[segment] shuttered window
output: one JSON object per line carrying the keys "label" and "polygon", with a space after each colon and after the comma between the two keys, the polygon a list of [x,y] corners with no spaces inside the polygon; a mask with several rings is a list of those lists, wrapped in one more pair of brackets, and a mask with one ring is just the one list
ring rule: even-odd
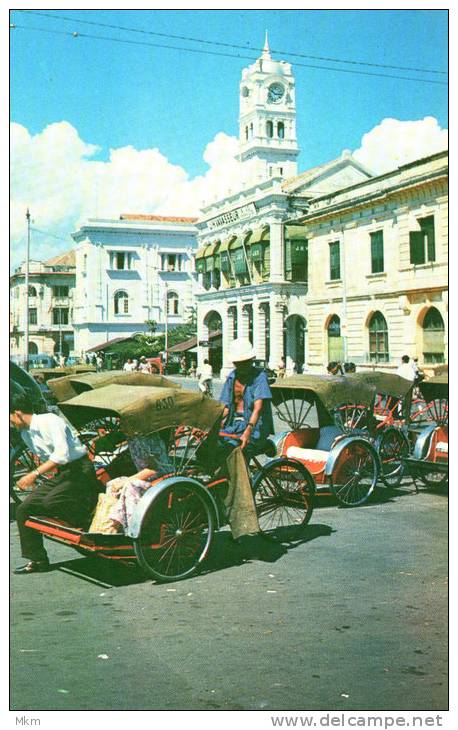
{"label": "shuttered window", "polygon": [[340,242],[336,241],[329,244],[330,262],[330,280],[337,280],[341,278],[340,263]]}
{"label": "shuttered window", "polygon": [[388,336],[388,330],[386,321],[381,312],[375,312],[372,317],[369,324],[369,358],[371,362],[389,362]]}
{"label": "shuttered window", "polygon": [[423,355],[425,363],[440,363],[444,362],[445,345],[445,341],[444,337],[445,333],[444,321],[440,313],[435,307],[431,307],[425,316],[423,323]]}
{"label": "shuttered window", "polygon": [[384,250],[383,231],[379,230],[370,234],[371,244],[371,272],[375,273],[384,272]]}
{"label": "shuttered window", "polygon": [[429,216],[418,220],[421,231],[411,231],[409,235],[410,239],[410,263],[414,265],[419,265],[436,261],[435,246],[434,216]]}

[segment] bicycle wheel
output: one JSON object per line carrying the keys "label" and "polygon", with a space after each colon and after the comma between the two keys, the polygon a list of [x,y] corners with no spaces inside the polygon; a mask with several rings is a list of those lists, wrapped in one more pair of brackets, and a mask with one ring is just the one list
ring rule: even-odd
{"label": "bicycle wheel", "polygon": [[266,532],[281,527],[304,527],[309,521],[313,511],[313,499],[315,492],[315,483],[313,477],[307,469],[298,461],[286,458],[281,458],[270,461],[258,471],[253,480],[253,490],[259,524],[262,531]]}
{"label": "bicycle wheel", "polygon": [[341,449],[337,456],[329,478],[331,489],[340,504],[347,507],[355,507],[367,502],[374,491],[378,477],[378,468],[377,459],[370,444],[360,439],[355,439]]}
{"label": "bicycle wheel", "polygon": [[18,505],[41,484],[48,483],[53,477],[51,473],[48,477],[41,477],[37,478],[32,486],[25,490],[21,490],[17,487],[17,483],[21,477],[37,468],[40,463],[40,459],[24,445],[17,446],[10,451],[10,498]]}
{"label": "bicycle wheel", "polygon": [[433,490],[439,490],[444,489],[448,482],[448,473],[434,471],[423,473],[419,477],[423,483],[428,489]]}
{"label": "bicycle wheel", "polygon": [[151,504],[143,519],[140,533],[134,544],[136,554],[139,562],[146,574],[158,581],[163,582],[177,581],[191,576],[199,570],[209,551],[215,527],[215,515],[211,504],[203,489],[199,490],[193,484],[180,483],[166,487]]}
{"label": "bicycle wheel", "polygon": [[378,443],[378,452],[381,464],[381,477],[386,486],[392,488],[396,488],[401,482],[404,475],[405,468],[403,459],[408,455],[409,449],[408,444],[400,431],[393,428],[389,428],[383,432]]}

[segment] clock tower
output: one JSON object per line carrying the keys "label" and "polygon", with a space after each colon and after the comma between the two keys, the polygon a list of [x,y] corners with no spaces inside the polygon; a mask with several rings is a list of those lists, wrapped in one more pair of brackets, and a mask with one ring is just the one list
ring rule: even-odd
{"label": "clock tower", "polygon": [[297,175],[297,157],[299,153],[296,134],[295,82],[289,62],[272,60],[266,31],[265,43],[262,55],[254,64],[243,70],[240,88],[239,143],[240,153],[240,161],[250,166],[250,178],[254,181],[278,176],[291,177]]}

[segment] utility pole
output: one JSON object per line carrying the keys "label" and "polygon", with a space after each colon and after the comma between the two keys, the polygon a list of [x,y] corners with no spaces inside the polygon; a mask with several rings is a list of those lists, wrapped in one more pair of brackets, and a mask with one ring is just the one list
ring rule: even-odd
{"label": "utility pole", "polygon": [[26,258],[25,267],[26,265],[25,276],[25,315],[24,342],[25,364],[25,369],[29,371],[29,266],[30,244],[30,213],[28,207],[26,212],[27,228],[27,235]]}
{"label": "utility pole", "polygon": [[168,361],[168,285],[165,281],[165,300],[164,304],[165,318],[165,367],[167,367]]}

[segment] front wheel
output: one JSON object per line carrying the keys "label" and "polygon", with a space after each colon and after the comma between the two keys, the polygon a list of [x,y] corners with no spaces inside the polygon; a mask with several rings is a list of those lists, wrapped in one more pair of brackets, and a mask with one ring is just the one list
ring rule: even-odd
{"label": "front wheel", "polygon": [[344,446],[338,454],[329,477],[331,490],[340,504],[347,507],[355,507],[367,502],[375,489],[378,477],[378,467],[377,458],[370,445],[363,440],[354,439]]}
{"label": "front wheel", "polygon": [[381,464],[381,474],[383,481],[387,487],[394,488],[398,487],[402,480],[405,471],[404,462],[404,458],[408,456],[409,450],[408,443],[401,432],[393,428],[389,428],[383,432],[378,443],[378,451]]}
{"label": "front wheel", "polygon": [[165,488],[151,504],[143,519],[139,536],[134,542],[135,552],[141,566],[148,575],[158,581],[165,582],[177,581],[189,577],[198,571],[209,551],[215,527],[215,517],[213,508],[203,489],[199,490],[193,484],[179,483]]}
{"label": "front wheel", "polygon": [[41,462],[38,456],[28,449],[25,444],[22,444],[11,448],[10,453],[10,472],[10,498],[18,505],[40,485],[49,483],[53,478],[53,473],[37,478],[32,486],[25,490],[20,490],[17,486],[17,482],[24,476],[38,467]]}
{"label": "front wheel", "polygon": [[315,484],[313,476],[302,464],[295,460],[286,458],[280,458],[268,462],[255,476],[253,482],[253,489],[259,524],[262,531],[267,532],[280,527],[304,527],[310,520],[313,510],[313,500],[315,492]]}

